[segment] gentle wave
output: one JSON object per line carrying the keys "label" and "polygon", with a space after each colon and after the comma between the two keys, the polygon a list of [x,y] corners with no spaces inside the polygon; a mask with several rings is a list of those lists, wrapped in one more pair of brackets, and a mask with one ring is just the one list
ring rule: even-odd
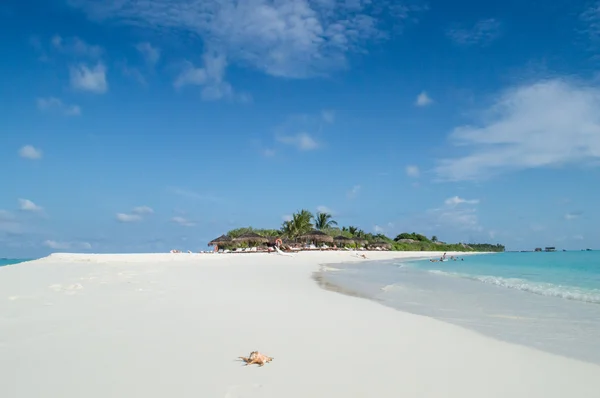
{"label": "gentle wave", "polygon": [[545,296],[557,297],[565,299],[580,301],[591,303],[600,304],[600,290],[596,289],[585,289],[577,287],[557,285],[549,283],[537,282],[533,282],[517,278],[504,278],[495,276],[475,275],[447,272],[439,270],[430,270],[429,273],[448,276],[463,278],[503,287],[524,291]]}

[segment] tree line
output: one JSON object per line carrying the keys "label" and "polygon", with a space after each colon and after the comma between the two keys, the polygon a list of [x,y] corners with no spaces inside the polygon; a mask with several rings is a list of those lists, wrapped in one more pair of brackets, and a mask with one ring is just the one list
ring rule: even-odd
{"label": "tree line", "polygon": [[347,238],[365,241],[369,243],[384,242],[390,244],[393,250],[402,251],[478,251],[501,252],[505,251],[505,247],[500,244],[478,243],[469,244],[440,242],[436,235],[429,238],[424,235],[413,232],[409,233],[405,232],[398,235],[393,239],[381,233],[369,233],[354,226],[344,226],[340,227],[331,214],[324,212],[318,212],[314,214],[306,209],[302,209],[291,216],[289,220],[284,221],[279,229],[258,229],[251,227],[236,228],[227,232],[228,237],[235,238],[249,232],[253,232],[268,238],[274,238],[279,237],[294,240],[316,229],[334,237],[343,236]]}

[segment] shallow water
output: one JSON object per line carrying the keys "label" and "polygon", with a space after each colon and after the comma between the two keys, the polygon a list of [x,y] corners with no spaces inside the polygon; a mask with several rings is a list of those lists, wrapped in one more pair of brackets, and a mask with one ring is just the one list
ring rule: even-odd
{"label": "shallow water", "polygon": [[465,327],[504,341],[525,345],[554,353],[600,364],[600,252],[566,253],[512,253],[470,256],[464,257],[464,261],[434,263],[427,261],[386,261],[334,265],[338,270],[319,273],[318,278],[331,289],[373,299],[385,305],[404,311],[428,316]]}
{"label": "shallow water", "polygon": [[0,267],[3,266],[12,265],[27,261],[31,261],[27,259],[16,259],[0,258]]}

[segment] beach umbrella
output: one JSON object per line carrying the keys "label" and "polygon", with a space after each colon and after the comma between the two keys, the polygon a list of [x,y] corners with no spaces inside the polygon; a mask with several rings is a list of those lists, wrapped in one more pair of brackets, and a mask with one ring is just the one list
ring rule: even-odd
{"label": "beach umbrella", "polygon": [[244,242],[249,243],[266,243],[270,240],[269,239],[258,234],[254,232],[247,232],[233,239],[233,242],[240,243]]}
{"label": "beach umbrella", "polygon": [[353,237],[352,240],[358,245],[364,245],[368,243],[369,242],[365,239],[357,237]]}
{"label": "beach umbrella", "polygon": [[221,236],[213,240],[208,243],[208,246],[221,245],[226,244],[230,244],[233,242],[231,238],[229,236],[225,235],[221,235]]}
{"label": "beach umbrella", "polygon": [[392,245],[390,243],[382,241],[378,241],[370,244],[370,247],[379,247],[389,249],[391,249]]}
{"label": "beach umbrella", "polygon": [[351,244],[355,243],[353,239],[345,237],[346,236],[336,236],[338,237],[334,237],[334,242],[340,244]]}
{"label": "beach umbrella", "polygon": [[299,238],[303,240],[309,240],[317,242],[322,242],[333,243],[334,239],[330,236],[323,232],[318,230],[313,230],[308,233],[301,235]]}

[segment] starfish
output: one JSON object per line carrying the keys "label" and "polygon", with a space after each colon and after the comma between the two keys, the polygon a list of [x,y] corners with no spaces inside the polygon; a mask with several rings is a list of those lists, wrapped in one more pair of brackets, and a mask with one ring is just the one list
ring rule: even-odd
{"label": "starfish", "polygon": [[253,364],[258,364],[260,368],[261,367],[265,365],[267,363],[272,361],[274,359],[271,357],[269,357],[257,351],[252,351],[248,357],[238,357],[246,363],[245,367],[246,366]]}

